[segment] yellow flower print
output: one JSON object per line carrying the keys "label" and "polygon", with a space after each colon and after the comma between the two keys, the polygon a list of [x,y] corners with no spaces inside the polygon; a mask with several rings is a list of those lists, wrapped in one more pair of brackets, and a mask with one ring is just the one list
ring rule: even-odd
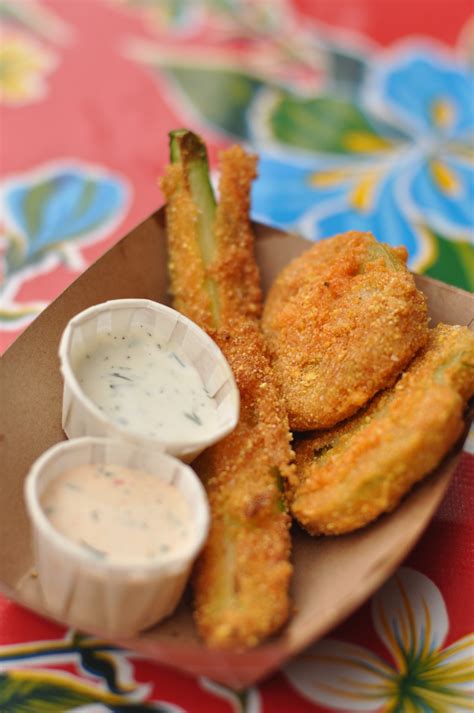
{"label": "yellow flower print", "polygon": [[307,699],[345,713],[352,711],[388,713],[461,713],[474,710],[472,686],[474,636],[468,635],[443,648],[449,627],[448,615],[441,592],[429,578],[417,571],[402,567],[372,600],[372,618],[375,629],[390,655],[391,661],[382,658],[365,648],[333,639],[326,639],[316,644],[287,666],[285,672],[291,684]]}
{"label": "yellow flower print", "polygon": [[51,72],[56,65],[56,60],[54,55],[40,46],[35,42],[23,36],[16,34],[2,37],[0,45],[0,103],[12,105],[21,105],[41,98],[45,92],[45,76]]}

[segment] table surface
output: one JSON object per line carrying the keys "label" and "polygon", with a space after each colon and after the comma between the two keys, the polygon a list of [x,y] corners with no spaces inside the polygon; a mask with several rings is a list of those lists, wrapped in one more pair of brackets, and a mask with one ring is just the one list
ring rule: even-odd
{"label": "table surface", "polygon": [[[297,231],[312,241],[350,228],[371,230],[387,243],[407,245],[411,268],[468,290],[474,287],[473,212],[474,20],[468,21],[472,4],[463,0],[273,0],[0,0],[1,205],[0,232],[0,352],[4,351],[36,315],[101,254],[162,202],[156,182],[167,160],[167,131],[180,126],[192,127],[208,141],[212,166],[220,149],[237,140],[260,153],[259,176],[253,191],[253,216],[260,221]],[[285,711],[465,711],[472,705],[474,463],[471,437],[445,501],[427,531],[395,576],[364,606],[328,636],[264,683],[242,693],[168,669],[59,627],[0,597],[0,712],[126,711],[279,713]]]}

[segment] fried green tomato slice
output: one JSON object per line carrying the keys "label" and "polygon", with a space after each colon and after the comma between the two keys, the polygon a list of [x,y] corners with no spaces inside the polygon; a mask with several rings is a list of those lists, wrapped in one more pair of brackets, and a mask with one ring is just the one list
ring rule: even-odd
{"label": "fried green tomato slice", "polygon": [[349,232],[319,242],[287,266],[275,280],[265,304],[262,325],[269,346],[276,375],[282,386],[291,429],[301,431],[328,428],[349,417],[363,406],[380,390],[389,386],[426,342],[428,335],[428,321],[426,301],[406,267],[407,252],[403,247],[394,248],[377,242],[370,233]]}
{"label": "fried green tomato slice", "polygon": [[463,414],[467,403],[474,393],[474,335],[465,327],[439,325],[430,332],[427,344],[392,388],[375,397],[368,407],[346,422],[328,431],[306,437],[295,445],[298,482],[292,494],[291,513],[312,534],[342,534],[361,528],[385,512],[392,510],[412,486],[435,468],[459,438],[464,428]]}

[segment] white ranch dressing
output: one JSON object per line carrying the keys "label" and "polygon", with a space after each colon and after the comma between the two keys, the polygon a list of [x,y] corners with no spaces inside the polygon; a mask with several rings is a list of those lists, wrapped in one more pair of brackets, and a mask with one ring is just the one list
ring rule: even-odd
{"label": "white ranch dressing", "polygon": [[164,346],[152,331],[143,325],[130,331],[118,333],[107,332],[99,334],[96,342],[76,361],[75,374],[84,393],[112,422],[132,432],[154,438],[191,440],[202,438],[204,430],[215,429],[218,425],[216,402],[208,394],[197,370],[185,356],[179,346],[169,343]]}
{"label": "white ranch dressing", "polygon": [[78,544],[93,558],[114,561],[145,563],[151,560],[173,556],[190,545],[193,534],[188,503],[176,487],[149,473],[120,466],[107,464],[103,465],[82,465],[63,472],[48,484],[41,498],[43,511],[55,529],[70,540]]}

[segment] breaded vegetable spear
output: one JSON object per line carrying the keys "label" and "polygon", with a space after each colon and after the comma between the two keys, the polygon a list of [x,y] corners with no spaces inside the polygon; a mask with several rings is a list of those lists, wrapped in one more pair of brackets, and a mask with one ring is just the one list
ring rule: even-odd
{"label": "breaded vegetable spear", "polygon": [[209,538],[197,565],[194,579],[196,624],[201,635],[210,647],[251,647],[281,627],[289,613],[288,587],[291,574],[289,519],[283,492],[285,485],[294,475],[287,416],[273,379],[258,321],[262,306],[258,269],[254,258],[252,233],[249,218],[249,195],[251,182],[255,175],[255,159],[236,146],[221,154],[220,204],[216,205],[209,179],[205,147],[196,135],[183,130],[171,133],[171,164],[161,184],[168,203],[166,208],[171,284],[175,307],[199,324],[214,338],[230,363],[240,392],[241,410],[239,422],[234,432],[204,453],[193,465],[206,486],[212,513]]}
{"label": "breaded vegetable spear", "polygon": [[297,473],[300,481],[293,493],[291,512],[311,534],[342,534],[364,526],[385,512],[392,510],[413,485],[435,468],[459,438],[465,426],[463,415],[467,402],[474,394],[474,335],[465,327],[441,325],[430,331],[428,342],[394,386],[375,398],[368,407],[344,423],[328,431],[313,434],[296,444]]}
{"label": "breaded vegetable spear", "polygon": [[227,320],[237,317],[261,317],[262,299],[258,267],[255,263],[253,237],[249,219],[250,189],[251,182],[256,175],[256,157],[248,155],[236,145],[221,154],[220,203],[217,207],[210,181],[206,148],[198,136],[186,130],[171,131],[170,149],[172,164],[168,167],[161,186],[167,200],[166,208],[171,286],[175,308],[190,317],[204,329],[210,331],[226,325]]}

